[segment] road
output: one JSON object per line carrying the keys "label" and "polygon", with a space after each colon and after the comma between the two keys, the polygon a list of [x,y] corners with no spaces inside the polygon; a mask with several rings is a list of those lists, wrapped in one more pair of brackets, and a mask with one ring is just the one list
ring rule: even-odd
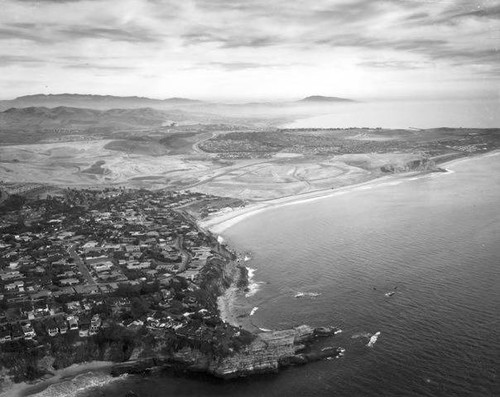
{"label": "road", "polygon": [[183,244],[183,237],[181,234],[179,237],[178,235],[175,245],[178,250],[179,250],[181,255],[182,261],[179,267],[178,273],[180,273],[186,270],[187,266],[190,261],[190,254],[184,249]]}
{"label": "road", "polygon": [[92,285],[96,285],[97,284],[91,275],[90,272],[87,267],[83,262],[78,254],[75,250],[75,245],[73,245],[68,248],[68,252],[78,266],[80,272],[84,277],[88,283],[88,284]]}

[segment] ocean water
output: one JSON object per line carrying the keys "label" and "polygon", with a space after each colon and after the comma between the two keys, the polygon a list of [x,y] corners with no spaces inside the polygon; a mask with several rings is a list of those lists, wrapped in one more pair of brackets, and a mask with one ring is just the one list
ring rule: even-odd
{"label": "ocean water", "polygon": [[406,100],[394,101],[366,101],[354,103],[338,104],[332,104],[330,114],[297,120],[287,125],[288,128],[327,128],[331,127],[344,128],[350,127],[413,128],[436,128],[441,127],[468,128],[497,128],[500,124],[500,101],[496,99],[455,99],[457,100],[425,101]]}
{"label": "ocean water", "polygon": [[[100,388],[100,395],[115,397],[133,391],[141,397],[164,396],[486,396],[500,396],[500,154],[455,163],[450,167],[453,172],[370,185],[341,195],[274,209],[253,216],[227,230],[223,236],[242,252],[250,252],[252,258],[247,264],[254,270],[253,277],[257,291],[249,296],[241,295],[235,309],[248,314],[255,308],[251,321],[256,327],[280,329],[307,323],[314,326],[339,325],[344,332],[320,342],[326,346],[343,346],[346,350],[343,358],[283,370],[277,375],[254,377],[229,382],[167,374],[146,377],[130,376]],[[377,340],[369,347],[370,338],[378,332]],[[95,391],[78,395],[95,396]]]}

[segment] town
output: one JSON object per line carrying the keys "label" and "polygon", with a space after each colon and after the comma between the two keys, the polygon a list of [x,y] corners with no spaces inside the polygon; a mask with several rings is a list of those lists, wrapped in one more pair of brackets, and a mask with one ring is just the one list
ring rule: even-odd
{"label": "town", "polygon": [[233,351],[251,340],[251,334],[222,322],[218,315],[216,299],[223,284],[231,281],[225,274],[229,263],[235,263],[237,257],[212,234],[199,228],[189,210],[195,207],[204,214],[214,210],[221,200],[200,193],[155,191],[108,188],[101,190],[85,190],[67,189],[56,195],[27,201],[23,196],[12,195],[3,201],[0,224],[0,363],[16,381],[31,380],[43,375],[43,367],[61,368],[76,362],[95,360],[126,361],[133,353],[136,358],[146,355],[158,337],[165,353],[174,352],[185,346],[195,347],[215,355]]}

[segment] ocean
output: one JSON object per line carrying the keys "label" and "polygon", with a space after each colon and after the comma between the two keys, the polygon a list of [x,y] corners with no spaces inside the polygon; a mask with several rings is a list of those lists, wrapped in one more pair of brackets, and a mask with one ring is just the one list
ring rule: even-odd
{"label": "ocean", "polygon": [[[223,235],[230,245],[251,255],[248,265],[252,270],[253,294],[240,294],[234,306],[238,314],[254,312],[250,319],[257,328],[281,329],[303,324],[315,326],[336,325],[343,329],[341,334],[319,341],[326,346],[340,346],[346,349],[344,357],[281,370],[278,375],[268,375],[227,382],[204,377],[193,378],[168,373],[146,377],[128,376],[108,384],[83,389],[71,395],[121,397],[133,390],[139,397],[168,396],[495,396],[500,395],[500,210],[500,155],[490,155],[451,164],[449,173],[437,173],[369,184],[335,196],[271,209],[252,216],[226,230]],[[369,347],[370,338],[378,332],[378,339]],[[51,395],[58,396],[56,384]]]}
{"label": "ocean", "polygon": [[500,124],[500,114],[498,110],[500,103],[498,99],[455,99],[457,100],[424,101],[407,100],[391,101],[387,100],[363,101],[352,103],[336,103],[331,105],[331,110],[330,114],[297,120],[284,126],[290,128],[327,128],[334,126],[339,128],[360,127],[403,128],[436,128],[440,127],[467,128],[497,128]]}

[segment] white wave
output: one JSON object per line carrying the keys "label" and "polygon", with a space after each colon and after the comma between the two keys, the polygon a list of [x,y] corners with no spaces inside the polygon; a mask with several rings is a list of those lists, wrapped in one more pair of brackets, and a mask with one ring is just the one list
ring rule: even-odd
{"label": "white wave", "polygon": [[252,296],[256,294],[260,288],[261,285],[265,283],[261,282],[255,282],[254,277],[256,270],[247,266],[248,276],[248,291],[245,295],[247,298]]}
{"label": "white wave", "polygon": [[251,258],[248,254],[246,255],[245,255],[243,260],[246,262],[251,260]]}
{"label": "white wave", "polygon": [[320,295],[321,295],[321,293],[313,292],[299,292],[294,295],[295,298],[308,297],[316,297]]}
{"label": "white wave", "polygon": [[376,333],[372,335],[367,345],[369,347],[373,347],[378,338],[380,334],[380,332],[376,332]]}
{"label": "white wave", "polygon": [[101,373],[88,372],[86,373],[80,374],[71,379],[62,381],[62,382],[52,384],[42,391],[38,393],[31,395],[33,397],[75,397],[86,391],[96,388],[101,388],[109,384],[118,380],[124,379],[127,375],[122,375],[118,377],[113,377],[109,374]]}
{"label": "white wave", "polygon": [[371,336],[371,334],[367,332],[362,332],[354,334],[351,338],[354,339],[362,337],[365,338],[370,338]]}
{"label": "white wave", "polygon": [[265,332],[270,332],[273,330],[265,328],[260,328],[259,326],[259,330]]}
{"label": "white wave", "polygon": [[254,315],[255,313],[258,309],[258,307],[253,307],[249,315],[250,316]]}

